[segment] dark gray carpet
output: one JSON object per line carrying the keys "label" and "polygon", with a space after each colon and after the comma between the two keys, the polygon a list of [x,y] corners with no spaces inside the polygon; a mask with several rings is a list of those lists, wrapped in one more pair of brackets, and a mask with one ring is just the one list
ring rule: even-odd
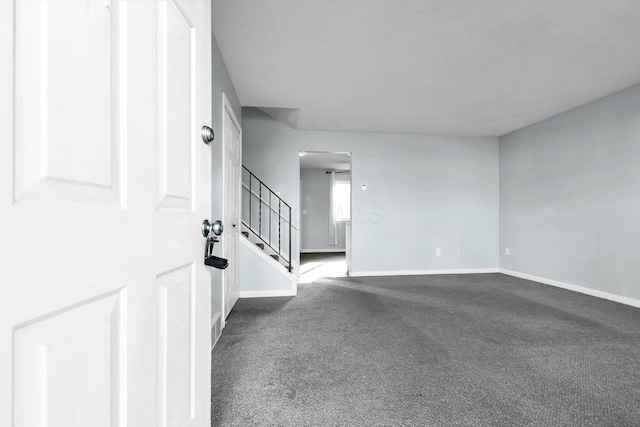
{"label": "dark gray carpet", "polygon": [[484,275],[415,276],[384,278],[337,278],[300,286],[297,298],[241,299],[228,318],[228,324],[213,352],[212,426],[524,426],[640,426],[640,309],[498,274]]}

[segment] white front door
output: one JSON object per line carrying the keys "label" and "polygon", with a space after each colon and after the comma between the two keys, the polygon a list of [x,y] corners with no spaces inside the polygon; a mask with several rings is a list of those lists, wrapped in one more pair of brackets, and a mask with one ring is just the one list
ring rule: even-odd
{"label": "white front door", "polygon": [[224,162],[224,179],[223,212],[225,231],[223,235],[223,257],[230,260],[228,268],[224,270],[223,276],[224,308],[225,319],[239,298],[239,272],[238,268],[239,250],[240,211],[241,147],[241,129],[238,121],[225,95],[223,93]]}
{"label": "white front door", "polygon": [[153,426],[210,426],[210,270],[203,265],[204,240],[200,231],[201,221],[210,215],[210,148],[201,141],[198,129],[211,121],[210,76],[210,5],[208,1],[23,0],[0,3],[0,274],[0,426],[96,427]]}

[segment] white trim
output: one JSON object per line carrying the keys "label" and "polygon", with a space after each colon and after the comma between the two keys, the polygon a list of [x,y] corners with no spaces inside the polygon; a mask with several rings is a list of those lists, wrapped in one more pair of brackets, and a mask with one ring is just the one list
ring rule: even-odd
{"label": "white trim", "polygon": [[[229,142],[226,137],[225,114],[229,117],[233,126],[237,129],[239,134],[238,151],[239,170],[238,171],[238,181],[241,185],[242,179],[242,140],[243,136],[242,129],[233,109],[227,97],[225,92],[222,92],[222,154],[223,158],[222,163],[222,189],[221,212],[223,220],[226,218],[227,210],[227,185],[226,149]],[[221,300],[222,298],[222,313],[226,313],[226,297],[224,294],[225,284],[228,279],[229,272],[223,269],[222,274]],[[242,203],[242,187],[239,185],[236,191],[238,192],[238,216],[235,220],[238,225],[241,223]],[[222,256],[232,260],[239,253],[232,256],[228,253],[229,249],[225,243],[226,238],[222,238],[220,243],[221,247]],[[235,269],[238,287],[239,289],[239,267],[235,265],[231,268]],[[237,230],[238,238],[241,235],[239,227]],[[224,328],[226,320],[221,323]]]}
{"label": "white trim", "polygon": [[234,124],[240,132],[241,135],[242,133],[242,129],[233,109],[227,97],[225,92],[222,93],[223,101],[223,111],[226,110],[229,114],[230,117],[234,123]]}
{"label": "white trim", "polygon": [[215,316],[211,318],[211,326],[214,326],[217,321],[219,321],[220,317],[221,317],[221,313],[219,312],[217,312]]}
{"label": "white trim", "polygon": [[392,276],[415,275],[434,275],[457,274],[479,274],[498,273],[500,272],[498,268],[484,268],[480,269],[469,269],[431,270],[405,270],[383,271],[373,271],[355,272],[353,271],[349,272],[349,276],[354,277],[379,276]]}
{"label": "white trim", "polygon": [[289,290],[284,289],[268,290],[240,291],[240,298],[257,298],[272,297],[293,296],[297,295],[297,288]]}
{"label": "white trim", "polygon": [[635,307],[640,308],[640,300],[622,296],[606,292],[558,281],[552,279],[548,279],[524,273],[517,272],[501,268],[499,272],[503,274],[552,286],[600,298]]}
{"label": "white trim", "polygon": [[333,249],[302,249],[301,248],[300,253],[346,253],[346,249],[345,248],[339,249],[341,248],[335,248]]}

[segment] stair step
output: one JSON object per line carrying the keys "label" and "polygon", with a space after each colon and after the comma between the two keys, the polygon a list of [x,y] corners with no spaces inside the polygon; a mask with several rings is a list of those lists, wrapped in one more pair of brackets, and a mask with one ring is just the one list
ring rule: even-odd
{"label": "stair step", "polygon": [[241,233],[241,234],[248,238],[249,237],[249,233],[244,231],[242,232]]}
{"label": "stair step", "polygon": [[272,254],[271,257],[273,258],[277,261],[279,261],[279,255]]}
{"label": "stair step", "polygon": [[264,244],[262,243],[256,243],[256,244],[259,248],[264,250]]}

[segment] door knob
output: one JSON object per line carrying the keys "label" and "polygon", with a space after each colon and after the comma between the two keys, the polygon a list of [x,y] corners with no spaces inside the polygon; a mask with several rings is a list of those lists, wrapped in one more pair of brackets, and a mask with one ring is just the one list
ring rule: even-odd
{"label": "door knob", "polygon": [[209,144],[210,142],[214,140],[214,132],[212,128],[208,126],[204,125],[203,125],[201,129],[201,135],[203,140],[205,144]]}
{"label": "door knob", "polygon": [[220,220],[216,220],[214,223],[210,223],[206,218],[202,223],[201,230],[204,237],[207,238],[211,232],[217,236],[221,235],[224,229],[223,224]]}

